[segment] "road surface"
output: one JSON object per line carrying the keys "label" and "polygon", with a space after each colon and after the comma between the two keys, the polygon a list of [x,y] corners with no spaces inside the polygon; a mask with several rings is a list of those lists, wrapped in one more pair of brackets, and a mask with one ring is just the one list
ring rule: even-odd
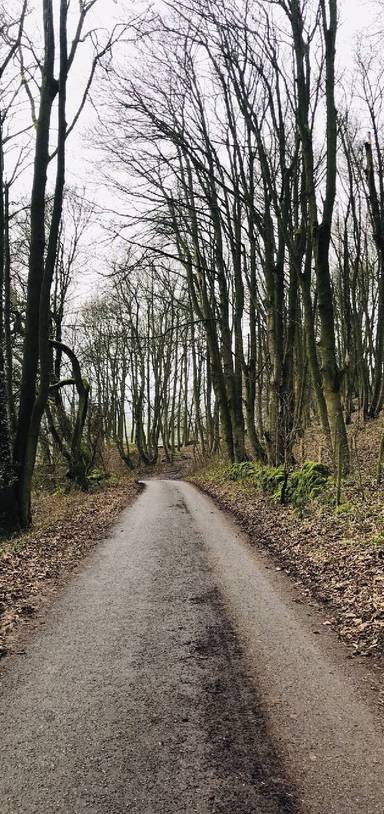
{"label": "road surface", "polygon": [[384,737],[376,715],[367,702],[356,668],[313,612],[297,602],[286,577],[275,572],[269,560],[252,550],[234,522],[188,483],[158,480],[149,482],[133,506],[124,511],[111,537],[95,548],[26,643],[24,653],[7,658],[1,676],[0,719],[0,814],[107,813],[157,814],[230,813],[384,814]]}

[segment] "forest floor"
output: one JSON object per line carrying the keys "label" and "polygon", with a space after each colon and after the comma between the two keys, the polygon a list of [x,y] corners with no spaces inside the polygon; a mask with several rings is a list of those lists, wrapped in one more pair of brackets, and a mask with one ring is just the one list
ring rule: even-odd
{"label": "forest floor", "polygon": [[[300,588],[304,602],[313,601],[321,605],[324,612],[324,626],[335,628],[340,638],[350,649],[351,656],[367,656],[380,670],[384,665],[384,484],[378,486],[376,482],[377,458],[383,426],[382,419],[368,423],[362,428],[351,427],[355,437],[352,475],[344,482],[341,508],[337,512],[329,499],[316,499],[299,512],[292,507],[275,503],[272,498],[258,490],[249,480],[231,481],[226,477],[226,464],[219,461],[212,461],[195,470],[189,479],[214,499],[220,506],[232,513],[249,536],[252,543],[267,549],[274,556],[277,570],[285,570]],[[304,460],[318,460],[318,446],[314,431],[304,450]]]}
{"label": "forest floor", "polygon": [[123,509],[134,499],[141,487],[133,478],[137,475],[124,477],[88,492],[56,493],[41,493],[35,496],[33,503],[33,527],[27,532],[0,540],[0,658],[15,650],[24,628],[33,626],[37,611],[49,604],[75,568],[98,541],[104,538]]}

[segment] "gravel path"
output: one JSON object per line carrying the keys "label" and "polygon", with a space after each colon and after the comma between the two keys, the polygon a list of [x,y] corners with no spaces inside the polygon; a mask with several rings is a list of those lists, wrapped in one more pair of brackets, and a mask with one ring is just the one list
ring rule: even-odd
{"label": "gravel path", "polygon": [[25,645],[25,653],[9,657],[1,674],[0,719],[0,814],[25,812],[80,814],[84,812],[129,812],[133,814],[230,813],[286,814],[297,811],[319,814],[372,814],[384,811],[384,737],[360,687],[358,672],[325,629],[318,636],[319,618],[297,603],[285,577],[268,570],[267,561],[251,551],[237,527],[212,502],[187,483],[153,480],[130,508],[123,513],[111,537],[93,551]]}

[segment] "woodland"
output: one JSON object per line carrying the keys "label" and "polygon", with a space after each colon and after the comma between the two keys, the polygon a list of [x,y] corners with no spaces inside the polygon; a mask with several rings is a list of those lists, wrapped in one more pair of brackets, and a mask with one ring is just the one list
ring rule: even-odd
{"label": "woodland", "polygon": [[[345,483],[356,467],[356,430],[381,418],[384,402],[384,38],[378,1],[376,25],[356,35],[352,54],[343,50],[343,6],[336,0],[167,0],[153,4],[115,4],[120,19],[108,29],[98,26],[93,16],[105,0],[41,0],[34,8],[28,0],[0,4],[0,517],[4,529],[30,527],[36,489],[89,490],[105,476],[105,452],[113,450],[127,472],[189,455],[202,462],[219,457],[232,466],[232,479],[250,470],[266,483],[274,474],[282,503],[302,460],[305,438],[316,436],[315,462],[335,480],[337,505]],[[74,185],[71,169],[79,151],[90,154],[102,198]],[[384,439],[376,433],[372,489],[380,489]],[[101,228],[103,252],[96,251],[93,241]]]}

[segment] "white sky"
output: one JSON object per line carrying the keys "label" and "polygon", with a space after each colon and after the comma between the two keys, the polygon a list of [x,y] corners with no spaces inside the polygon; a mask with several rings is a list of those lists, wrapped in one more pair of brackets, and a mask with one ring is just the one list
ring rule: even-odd
{"label": "white sky", "polygon": [[[341,23],[338,35],[338,44],[337,48],[339,68],[351,69],[353,62],[353,46],[355,35],[370,26],[378,16],[378,6],[376,0],[340,0],[340,17]],[[89,153],[86,144],[80,142],[85,135],[93,119],[93,113],[88,109],[84,114],[78,128],[77,133],[68,144],[68,178],[72,175],[73,181],[80,184],[80,177],[87,186],[90,181]],[[114,22],[126,18],[133,15],[144,3],[137,0],[98,0],[93,14],[92,25],[94,20],[98,26],[110,29]],[[78,60],[75,83],[80,85],[87,67],[87,55],[85,50]],[[73,168],[71,173],[71,163]]]}
{"label": "white sky", "polygon": [[374,0],[343,0],[340,4],[340,19],[341,25],[339,32],[338,50],[340,58],[347,62],[351,58],[353,39],[356,33],[366,28],[371,24],[378,15],[379,10],[378,5]]}
{"label": "white sky", "polygon": [[[67,181],[70,186],[84,187],[87,198],[95,201],[98,207],[115,208],[121,207],[121,202],[117,202],[112,191],[106,188],[97,166],[97,151],[89,144],[89,132],[96,117],[90,104],[83,113],[75,133],[69,137],[67,148]],[[379,10],[376,0],[341,0],[340,5],[341,25],[339,30],[337,46],[339,70],[351,70],[353,63],[353,45],[356,34],[371,26],[378,16]],[[103,222],[108,223],[108,214],[104,218],[100,212],[89,234],[92,245],[90,268],[80,277],[78,285],[78,297],[82,299],[95,293],[100,281],[98,273],[104,262],[105,252]],[[136,15],[145,4],[145,0],[98,0],[90,16],[88,26],[110,30],[116,22]],[[80,98],[89,67],[91,52],[88,46],[83,46],[79,51],[77,62],[73,71],[68,96],[71,100]],[[34,36],[38,39],[41,25],[41,0],[35,0],[35,11],[36,19]],[[72,4],[77,18],[78,3],[73,0]],[[93,97],[97,104],[97,91],[94,90]],[[33,25],[33,17],[29,24]],[[72,115],[68,115],[69,122]]]}

